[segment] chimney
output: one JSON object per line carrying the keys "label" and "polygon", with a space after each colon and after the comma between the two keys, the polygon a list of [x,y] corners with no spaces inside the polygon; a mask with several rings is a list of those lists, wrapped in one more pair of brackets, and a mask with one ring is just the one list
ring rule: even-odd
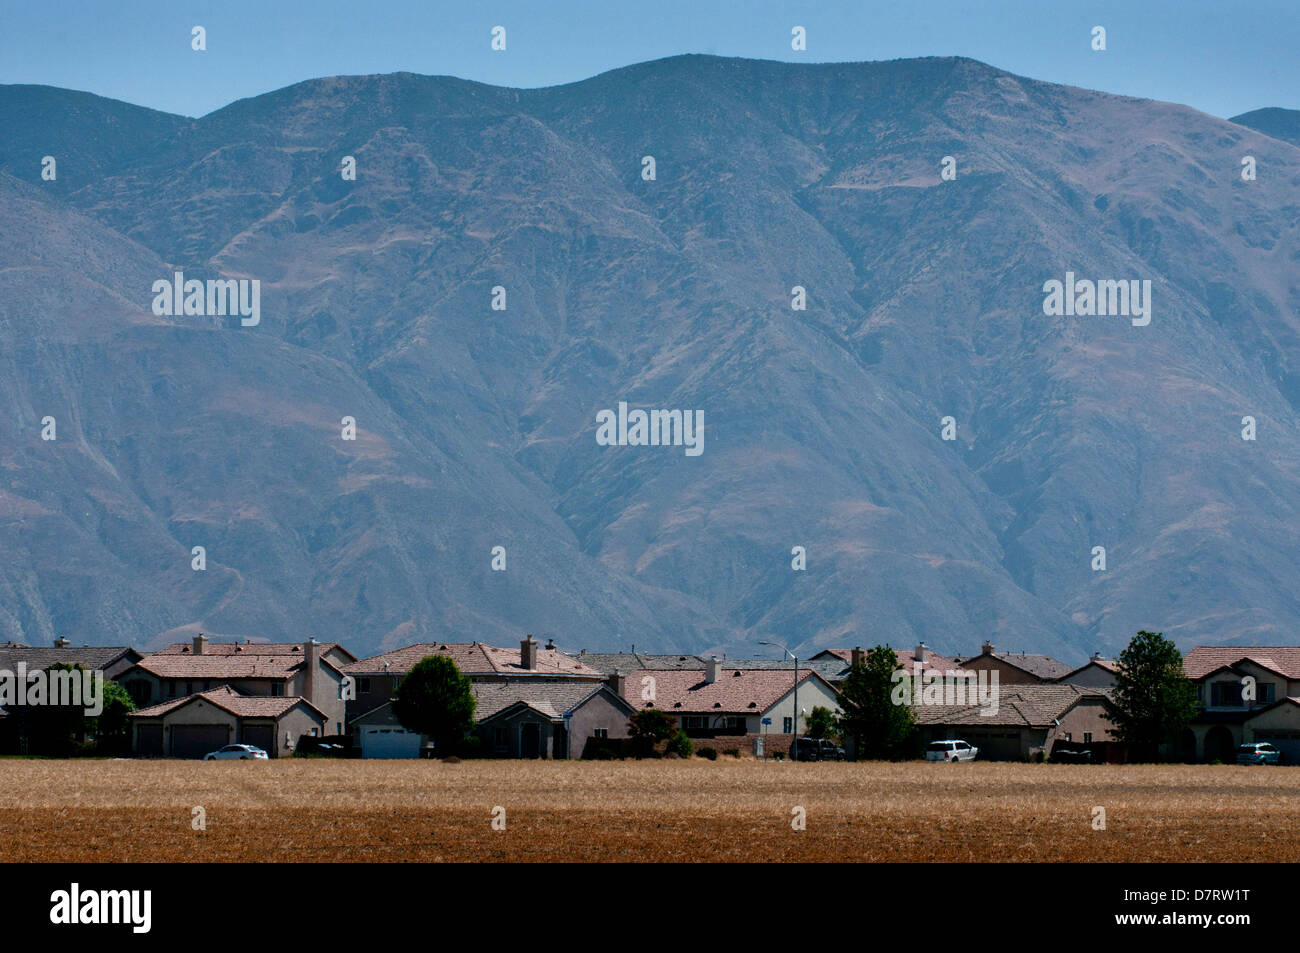
{"label": "chimney", "polygon": [[621,670],[617,670],[607,678],[608,686],[617,696],[623,697],[626,686],[626,676]]}
{"label": "chimney", "polygon": [[521,640],[521,667],[527,670],[536,670],[538,659],[538,647],[536,642],[530,633],[524,640]]}
{"label": "chimney", "polygon": [[196,655],[202,655],[208,643],[208,637],[201,633],[193,638],[193,653]]}
{"label": "chimney", "polygon": [[556,648],[553,638],[548,638],[548,641],[545,647],[546,650],[550,651],[554,651]]}
{"label": "chimney", "polygon": [[720,678],[722,665],[721,661],[715,656],[709,659],[706,663],[706,684],[714,684]]}
{"label": "chimney", "polygon": [[303,695],[311,702],[315,703],[315,678],[318,661],[319,643],[313,638],[303,644],[303,652],[305,676],[303,683]]}
{"label": "chimney", "polygon": [[851,656],[851,666],[856,668],[865,664],[865,654],[860,646],[855,646],[852,651]]}
{"label": "chimney", "polygon": [[986,640],[982,647],[982,654],[986,655],[990,655],[994,654],[994,646],[990,641]]}
{"label": "chimney", "polygon": [[54,647],[62,649],[70,646],[70,641],[66,638],[57,638],[54,643]]}
{"label": "chimney", "polygon": [[928,662],[930,651],[924,642],[922,642],[915,647],[914,654],[914,659],[919,662],[924,663]]}

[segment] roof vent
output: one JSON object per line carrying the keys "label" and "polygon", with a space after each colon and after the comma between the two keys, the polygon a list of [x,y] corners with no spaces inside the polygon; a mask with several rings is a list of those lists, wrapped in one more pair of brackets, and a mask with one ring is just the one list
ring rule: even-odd
{"label": "roof vent", "polygon": [[739,670],[735,670],[733,673],[733,677],[741,677],[743,673]]}
{"label": "roof vent", "polygon": [[677,701],[674,705],[675,708],[679,708],[682,707],[682,703]]}
{"label": "roof vent", "polygon": [[721,702],[715,702],[713,706],[715,708],[720,708],[722,707],[720,703]]}

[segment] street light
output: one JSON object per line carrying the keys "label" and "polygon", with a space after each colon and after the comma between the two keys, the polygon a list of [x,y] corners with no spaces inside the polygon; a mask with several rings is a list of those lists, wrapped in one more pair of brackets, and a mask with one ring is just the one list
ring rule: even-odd
{"label": "street light", "polygon": [[759,644],[783,648],[783,652],[791,657],[794,662],[794,685],[792,730],[792,739],[791,760],[798,761],[798,723],[800,711],[798,704],[798,695],[799,673],[797,656],[793,653],[782,643],[771,641],[760,640]]}

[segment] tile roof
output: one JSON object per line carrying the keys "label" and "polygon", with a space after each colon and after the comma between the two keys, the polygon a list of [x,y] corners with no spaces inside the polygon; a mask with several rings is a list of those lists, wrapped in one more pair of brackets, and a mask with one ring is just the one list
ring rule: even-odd
{"label": "tile roof", "polygon": [[[641,698],[643,675],[655,678],[655,699],[653,707],[674,713],[755,714],[767,710],[794,687],[792,667],[784,670],[768,669],[724,669],[719,679],[711,684],[706,682],[704,673],[695,671],[644,670],[628,673],[622,696],[638,710],[653,706]],[[819,676],[801,666],[799,685]]]}
{"label": "tile roof", "polygon": [[581,662],[605,674],[611,674],[618,670],[625,672],[644,670],[705,670],[705,660],[698,655],[673,653],[669,654],[625,653],[589,653],[585,651],[574,657]]}
{"label": "tile roof", "polygon": [[[894,650],[895,656],[909,677],[916,676],[917,664],[921,665],[923,671],[942,674],[951,671],[962,671],[962,665],[959,660],[940,655],[928,649],[925,660],[921,662],[915,658],[915,649]],[[836,674],[837,679],[847,674],[852,658],[852,649],[826,649],[814,656],[811,661],[823,677],[827,677],[821,666],[834,664],[829,659],[823,660],[818,656],[828,656],[842,662],[841,671]],[[785,667],[790,667],[788,660]]]}
{"label": "tile roof", "polygon": [[558,650],[538,646],[536,668],[531,670],[522,668],[520,648],[501,648],[474,642],[470,643],[423,643],[406,647],[347,664],[341,668],[346,674],[361,675],[404,674],[423,658],[430,656],[449,656],[462,673],[468,675],[508,675],[531,677],[540,675],[583,677],[587,682],[601,680],[603,673]]}
{"label": "tile roof", "polygon": [[984,710],[978,705],[922,705],[913,707],[916,724],[922,725],[1008,726],[1040,728],[1049,726],[1082,697],[1105,698],[1107,693],[1097,689],[1069,684],[1046,684],[998,685],[998,711],[989,717],[980,713]]}
{"label": "tile roof", "polygon": [[1184,657],[1184,671],[1187,677],[1194,679],[1201,678],[1222,667],[1232,665],[1244,659],[1248,659],[1289,679],[1300,680],[1300,646],[1195,646]]}
{"label": "tile roof", "polygon": [[[207,641],[201,656],[250,655],[275,656],[284,655],[295,655],[301,659],[303,652],[303,643],[235,642],[225,642]],[[179,655],[196,656],[192,642],[170,643],[151,655]],[[342,647],[337,643],[318,643],[318,654],[322,656],[333,649]]]}
{"label": "tile roof", "polygon": [[255,696],[243,695],[227,687],[223,687],[171,700],[130,713],[130,717],[159,717],[196,699],[201,698],[238,717],[264,717],[277,718],[300,703],[305,704],[313,710],[319,712],[310,702],[299,696]]}
{"label": "tile roof", "polygon": [[1088,662],[1071,671],[1064,676],[1061,676],[1056,680],[1063,681],[1071,676],[1079,674],[1090,667],[1095,666],[1113,674],[1118,673],[1118,665],[1117,660],[1093,657]]}
{"label": "tile roof", "polygon": [[207,679],[231,678],[287,680],[303,663],[302,657],[289,655],[224,654],[212,655],[198,655],[157,654],[148,656],[136,664],[138,668],[161,678]]}
{"label": "tile roof", "polygon": [[19,661],[25,662],[28,670],[44,669],[56,663],[81,664],[92,670],[104,669],[127,653],[134,652],[130,647],[120,646],[49,647],[31,647],[20,645],[0,645],[0,669],[14,671]]}
{"label": "tile roof", "polygon": [[562,718],[565,712],[572,710],[576,705],[601,688],[603,684],[586,681],[567,681],[563,682],[538,680],[525,683],[509,682],[477,682],[471,687],[476,700],[475,719],[480,722],[495,715],[521,701],[543,714],[554,719]]}
{"label": "tile roof", "polygon": [[954,661],[959,665],[968,665],[988,655],[1039,678],[1047,680],[1060,678],[1071,673],[1074,669],[1065,663],[1046,655],[1025,653],[994,653],[985,653]]}

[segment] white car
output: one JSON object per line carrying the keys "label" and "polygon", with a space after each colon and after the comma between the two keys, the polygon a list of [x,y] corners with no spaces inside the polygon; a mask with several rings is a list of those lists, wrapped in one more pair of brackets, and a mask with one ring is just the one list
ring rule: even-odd
{"label": "white car", "polygon": [[924,756],[926,761],[971,761],[977,759],[978,749],[961,740],[939,740],[927,745]]}
{"label": "white car", "polygon": [[206,755],[203,760],[235,760],[268,759],[268,753],[264,750],[250,745],[238,744],[231,744]]}

